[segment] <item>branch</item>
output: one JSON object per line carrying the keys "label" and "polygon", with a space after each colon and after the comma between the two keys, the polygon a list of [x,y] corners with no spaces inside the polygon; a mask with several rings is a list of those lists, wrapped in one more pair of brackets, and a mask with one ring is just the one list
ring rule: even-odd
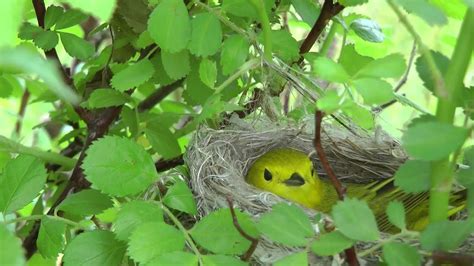
{"label": "branch", "polygon": [[229,207],[231,213],[234,226],[237,230],[242,236],[243,237],[251,242],[251,244],[247,251],[240,258],[244,261],[249,261],[249,260],[254,252],[259,242],[259,239],[251,236],[252,235],[247,234],[240,225],[237,218],[233,205],[233,202],[230,196],[227,196],[226,199],[228,203]]}
{"label": "branch", "polygon": [[21,129],[24,117],[28,103],[30,97],[30,93],[27,87],[25,90],[22,96],[20,105],[18,113],[17,121],[15,127],[15,135],[19,137],[21,132]]}
{"label": "branch", "polygon": [[182,86],[184,79],[180,79],[171,84],[162,87],[157,90],[150,95],[141,102],[137,107],[139,112],[143,112],[152,108],[157,104],[163,100],[165,98],[171,93],[177,89]]}
{"label": "branch", "polygon": [[[324,169],[330,178],[333,185],[337,193],[340,200],[344,200],[346,190],[341,183],[337,178],[333,170],[328,161],[325,153],[321,143],[321,125],[323,114],[321,111],[315,111],[315,135],[313,143],[318,155],[320,161]],[[359,264],[354,245],[344,251],[346,260],[349,265],[354,266],[358,266]]]}
{"label": "branch", "polygon": [[167,160],[160,159],[155,163],[155,167],[158,173],[159,172],[163,172],[173,168],[179,165],[184,165],[183,154],[180,155],[174,158]]}

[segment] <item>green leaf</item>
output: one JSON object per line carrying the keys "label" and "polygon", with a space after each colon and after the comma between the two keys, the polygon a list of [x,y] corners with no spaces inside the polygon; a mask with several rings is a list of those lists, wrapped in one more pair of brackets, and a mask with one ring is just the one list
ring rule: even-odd
{"label": "green leaf", "polygon": [[[426,57],[427,56],[423,55],[418,57],[415,63],[417,71],[419,76],[423,82],[425,88],[426,88],[434,94],[436,93],[435,84],[435,80],[431,70],[427,62]],[[445,74],[448,68],[450,61],[448,57],[439,52],[435,51],[430,51],[430,52],[437,67],[442,74]]]}
{"label": "green leaf", "polygon": [[317,19],[320,13],[320,8],[316,2],[311,0],[291,0],[291,3],[296,11],[301,17],[303,21],[307,23],[309,26],[313,26]]}
{"label": "green leaf", "polygon": [[67,246],[65,250],[63,260],[65,266],[72,265],[85,265],[92,266],[115,265],[121,265],[126,249],[125,243],[119,241],[114,238],[114,234],[109,231],[96,230],[88,232],[84,232],[73,239]]}
{"label": "green leaf", "polygon": [[3,248],[0,248],[0,265],[8,265],[17,266],[26,265],[25,259],[23,253],[22,244],[20,239],[14,236],[7,228],[3,223],[0,223],[0,246]]}
{"label": "green leaf", "polygon": [[461,147],[465,141],[469,133],[467,129],[454,126],[450,124],[434,121],[430,121],[428,122],[422,122],[416,123],[408,128],[402,138],[402,144],[410,156],[415,159],[431,161],[443,159]]}
{"label": "green leaf", "polygon": [[377,22],[373,20],[364,18],[359,18],[351,22],[350,27],[356,34],[364,40],[371,42],[379,43],[384,41],[384,35],[382,31],[382,30]]}
{"label": "green leaf", "polygon": [[148,29],[150,35],[159,46],[165,51],[173,53],[179,52],[187,47],[191,34],[191,25],[187,9],[183,1],[169,0],[162,0],[151,14],[148,23]]}
{"label": "green leaf", "polygon": [[204,58],[203,60],[202,58],[199,68],[199,75],[202,82],[212,89],[213,89],[217,78],[217,70],[216,63],[206,58]]}
{"label": "green leaf", "polygon": [[65,245],[65,240],[66,224],[62,222],[53,219],[48,216],[44,216],[41,220],[41,223],[39,232],[37,242],[38,249],[43,257],[48,258],[56,258],[63,249]]}
{"label": "green leaf", "polygon": [[197,205],[191,190],[184,181],[177,181],[173,186],[169,188],[164,198],[163,199],[163,203],[169,207],[193,215],[197,215]]}
{"label": "green leaf", "polygon": [[144,201],[134,200],[123,205],[119,212],[118,212],[116,220],[113,225],[114,231],[117,236],[117,239],[125,241],[129,238],[133,230],[143,224],[149,222],[163,222],[163,212],[161,208],[156,204],[149,202]]}
{"label": "green leaf", "polygon": [[338,2],[341,4],[346,7],[359,5],[364,4],[368,2],[368,0],[339,0]]}
{"label": "green leaf", "polygon": [[437,25],[443,25],[447,23],[447,19],[442,10],[441,10],[436,6],[426,0],[395,0],[398,4],[404,7],[407,12],[412,13],[421,18],[426,22],[432,26]]}
{"label": "green leaf", "polygon": [[170,129],[164,126],[158,122],[148,123],[146,128],[145,133],[152,146],[155,151],[165,159],[170,159],[175,157],[181,154],[181,149],[175,136],[171,133]]}
{"label": "green leaf", "polygon": [[319,99],[318,98],[317,105],[316,103],[318,110],[319,110],[323,111],[328,114],[332,113],[336,111],[340,108],[341,104],[341,98],[338,94],[336,90],[329,90],[325,93],[326,94]]}
{"label": "green leaf", "polygon": [[375,126],[374,125],[373,113],[369,110],[352,101],[346,100],[341,107],[342,111],[353,120],[353,122],[366,129],[371,129]]}
{"label": "green leaf", "polygon": [[43,188],[46,181],[47,174],[46,173],[43,162],[36,158],[28,155],[23,155],[21,154],[17,157],[9,161],[5,167],[2,175],[0,175],[0,212],[7,214],[20,209],[25,206],[33,200]]}
{"label": "green leaf", "polygon": [[403,243],[392,242],[384,245],[382,249],[383,249],[383,253],[384,261],[390,266],[404,265],[409,266],[417,266],[421,264],[421,257],[416,248]]}
{"label": "green leaf", "polygon": [[20,39],[27,40],[32,40],[39,34],[44,31],[43,29],[28,22],[24,22],[26,23],[23,23],[19,31],[18,36]]}
{"label": "green leaf", "polygon": [[361,94],[364,99],[364,103],[367,105],[373,105],[386,103],[394,99],[394,93],[391,84],[383,80],[375,78],[361,78],[353,81],[353,84],[357,91]]}
{"label": "green leaf", "polygon": [[[202,247],[214,253],[221,254],[239,255],[246,251],[249,247],[251,243],[238,232],[233,223],[231,214],[229,208],[223,208],[211,213],[204,217],[197,223],[193,227],[190,232],[193,239]],[[239,225],[248,234],[255,237],[258,234],[252,221],[248,215],[243,213],[238,210],[235,210]]]}
{"label": "green leaf", "polygon": [[173,83],[176,80],[169,77],[169,76],[166,72],[163,65],[161,53],[157,53],[159,54],[154,55],[150,60],[154,67],[155,71],[153,78],[151,79],[154,83],[158,83],[162,86],[165,86]]}
{"label": "green leaf", "polygon": [[405,60],[402,54],[391,54],[387,56],[379,59],[377,59],[372,61],[359,70],[355,77],[364,77],[385,78],[398,78],[402,76],[406,68]]}
{"label": "green leaf", "polygon": [[58,207],[58,209],[71,214],[79,216],[86,216],[98,214],[107,209],[113,206],[111,198],[94,189],[86,189],[68,196]]}
{"label": "green leaf", "polygon": [[116,5],[117,0],[103,0],[99,1],[93,0],[58,0],[59,2],[68,3],[73,7],[79,9],[88,14],[90,14],[96,17],[102,21],[109,21],[113,15]]}
{"label": "green leaf", "polygon": [[274,263],[275,266],[291,266],[308,265],[308,253],[304,251],[305,252],[301,252],[295,253],[285,257],[286,258],[281,259]]}
{"label": "green leaf", "polygon": [[143,59],[138,62],[134,64],[128,66],[117,73],[113,77],[111,81],[112,87],[121,92],[138,87],[147,81],[153,76],[154,70],[153,64],[147,59]]}
{"label": "green leaf", "polygon": [[127,103],[129,98],[127,96],[120,92],[115,90],[105,88],[103,89],[95,89],[91,94],[88,99],[87,104],[88,108],[103,108],[107,107],[123,105],[123,104]]}
{"label": "green leaf", "polygon": [[349,81],[350,76],[348,75],[343,66],[337,63],[326,57],[317,57],[312,63],[312,67],[313,71],[316,75],[322,79],[332,82],[344,83]]}
{"label": "green leaf", "polygon": [[139,225],[132,233],[129,240],[128,252],[133,259],[141,264],[145,264],[151,261],[161,255],[175,251],[181,251],[185,245],[185,240],[182,232],[167,224],[162,222],[150,222]]}
{"label": "green leaf", "polygon": [[254,6],[251,1],[245,0],[223,0],[222,6],[222,10],[226,12],[235,16],[249,18],[258,18],[257,10]]}
{"label": "green leaf", "polygon": [[171,53],[164,51],[161,52],[161,56],[164,69],[170,78],[174,79],[178,79],[183,77],[187,75],[190,71],[190,61],[189,54],[187,50],[183,50],[176,53]]}
{"label": "green leaf", "polygon": [[[294,39],[289,31],[285,30],[274,30],[271,34],[271,40],[273,48],[273,52],[284,61],[290,62],[298,60],[300,56],[299,53],[299,47],[298,42]],[[259,39],[263,42],[263,34],[261,34]]]}
{"label": "green leaf", "polygon": [[346,236],[354,240],[369,241],[375,241],[380,237],[375,217],[366,202],[356,199],[346,198],[345,200],[337,203],[332,210],[332,217],[337,228]]}
{"label": "green leaf", "polygon": [[185,83],[186,85],[182,95],[187,104],[192,105],[201,105],[205,103],[208,99],[214,92],[214,90],[210,88],[205,84],[201,81],[199,70],[199,64],[194,60],[191,67],[191,71],[186,78]]}
{"label": "green leaf", "polygon": [[73,34],[61,32],[60,34],[62,43],[66,51],[71,57],[75,57],[81,60],[85,60],[92,56],[94,53],[94,48],[92,44],[85,40]]}
{"label": "green leaf", "polygon": [[[2,25],[2,29],[0,32],[0,47],[7,46],[12,46],[16,44],[16,40],[19,28],[23,20],[23,8],[24,10],[26,0],[2,0],[0,3],[0,25]],[[2,55],[3,57],[3,52],[0,52]]]}
{"label": "green leaf", "polygon": [[320,256],[328,256],[337,254],[350,247],[354,244],[354,241],[350,239],[345,236],[339,231],[332,231],[332,232],[320,235],[319,239],[314,242],[311,247],[312,251],[316,254]]}
{"label": "green leaf", "polygon": [[420,237],[420,241],[422,248],[429,251],[438,250],[442,250],[446,251],[453,250],[459,247],[464,241],[474,230],[474,220],[470,220],[462,221],[449,221],[447,220],[429,223],[426,229],[422,232]]}
{"label": "green leaf", "polygon": [[68,9],[57,19],[55,27],[55,30],[63,29],[71,27],[79,24],[87,20],[88,16],[76,9]]}
{"label": "green leaf", "polygon": [[234,257],[222,255],[203,255],[202,257],[203,265],[206,266],[219,266],[223,265],[230,266],[241,266],[248,265],[248,264]]}
{"label": "green leaf", "polygon": [[[155,265],[164,266],[187,265],[198,265],[198,257],[194,254],[186,252],[179,251],[175,251],[175,252],[166,253],[162,255],[157,256],[147,263],[146,262],[146,266],[151,266]],[[205,265],[207,266],[207,264],[203,264]]]}
{"label": "green leaf", "polygon": [[403,230],[404,229],[406,228],[406,224],[405,211],[404,205],[401,202],[397,201],[391,201],[388,205],[386,211],[388,219],[392,224]]}
{"label": "green leaf", "polygon": [[0,75],[0,98],[8,98],[11,94],[13,90],[13,86],[12,85],[9,81],[4,75]]}
{"label": "green leaf", "polygon": [[59,18],[63,15],[64,11],[65,10],[61,7],[53,5],[49,5],[47,9],[45,15],[44,27],[45,29],[49,29],[55,25]]}
{"label": "green leaf", "polygon": [[[112,196],[120,196],[133,195],[143,191],[153,183],[158,177],[152,158],[143,148],[134,142],[128,139],[115,136],[107,136],[94,142],[87,151],[87,155],[82,165],[87,180],[91,182],[94,187]],[[114,152],[109,151],[113,146]]]}
{"label": "green leaf", "polygon": [[465,149],[464,153],[463,164],[467,165],[468,166],[467,170],[466,167],[459,169],[457,176],[458,181],[464,186],[470,190],[468,191],[474,193],[474,146],[470,146]]}
{"label": "green leaf", "polygon": [[220,23],[218,19],[213,13],[205,13],[197,14],[191,21],[191,26],[192,30],[191,39],[188,48],[191,53],[197,56],[207,57],[212,55],[216,53],[219,49],[221,45],[222,39],[222,31]]}
{"label": "green leaf", "polygon": [[48,88],[62,99],[73,104],[74,104],[79,102],[79,98],[64,82],[55,64],[44,59],[37,53],[26,48],[22,47],[13,49],[6,48],[0,49],[0,54],[3,54],[0,58],[0,71],[4,71],[7,72],[7,70],[16,72],[20,71],[24,73],[33,74],[37,75],[41,78]]}
{"label": "green leaf", "polygon": [[262,215],[257,225],[258,230],[271,240],[280,243],[290,246],[303,246],[307,245],[309,238],[314,235],[312,225],[307,215],[298,207],[294,205],[289,205],[285,203],[280,203],[273,206],[272,210]]}
{"label": "green leaf", "polygon": [[[463,4],[463,0],[453,0],[449,1],[439,0],[430,0],[430,4],[431,3],[440,9],[448,16],[456,19],[461,20],[463,19],[466,12],[466,6],[464,2]],[[474,4],[473,0],[468,0],[466,1],[470,1]]]}
{"label": "green leaf", "polygon": [[349,75],[354,76],[358,71],[369,63],[373,61],[374,59],[370,57],[361,55],[356,51],[354,45],[353,44],[349,45],[345,45],[342,51],[341,56],[338,62],[342,65]]}
{"label": "green leaf", "polygon": [[59,39],[57,34],[55,32],[49,31],[40,31],[33,39],[33,40],[36,46],[46,51],[48,51],[54,48],[57,44]]}
{"label": "green leaf", "polygon": [[222,74],[226,75],[230,74],[239,68],[243,64],[244,64],[246,60],[249,53],[250,44],[248,42],[243,36],[237,35],[232,35],[224,41],[221,53],[220,63],[222,67]]}
{"label": "green leaf", "polygon": [[408,193],[418,193],[428,191],[431,183],[430,179],[431,173],[431,165],[428,161],[411,160],[407,160],[404,164],[400,166],[395,175],[395,185],[399,187],[404,191]]}

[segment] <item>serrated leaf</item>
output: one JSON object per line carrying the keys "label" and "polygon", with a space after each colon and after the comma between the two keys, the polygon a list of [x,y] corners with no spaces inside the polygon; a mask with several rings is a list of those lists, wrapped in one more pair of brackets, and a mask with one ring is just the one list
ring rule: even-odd
{"label": "serrated leaf", "polygon": [[[453,152],[461,147],[465,141],[468,135],[468,130],[464,128],[456,127],[450,124],[434,121],[429,122],[421,122],[409,127],[402,138],[402,144],[410,156],[411,156],[415,159],[430,161],[439,160],[448,156]],[[436,131],[436,135],[432,133]]]}
{"label": "serrated leaf", "polygon": [[98,18],[102,21],[108,21],[112,16],[115,9],[116,4],[117,0],[103,0],[99,1],[93,0],[56,0],[59,2],[68,3],[73,7],[81,10],[86,13],[90,14]]}
{"label": "serrated leaf", "polygon": [[118,213],[116,220],[113,225],[114,231],[117,237],[117,239],[125,241],[129,238],[134,229],[145,223],[150,222],[163,222],[163,212],[161,208],[156,204],[149,202],[136,200],[124,204]]}
{"label": "serrated leaf", "polygon": [[397,3],[404,8],[407,12],[412,13],[426,21],[429,24],[433,26],[436,25],[443,25],[447,23],[447,19],[445,15],[442,10],[441,10],[436,6],[426,0],[396,0]]}
{"label": "serrated leaf", "polygon": [[6,48],[0,48],[0,54],[3,54],[0,58],[0,69],[5,72],[12,71],[15,73],[19,72],[36,75],[46,84],[48,89],[56,94],[62,99],[73,104],[79,103],[79,98],[77,94],[68,87],[64,82],[55,64],[44,59],[37,53],[29,49],[22,47],[12,49]]}
{"label": "serrated leaf", "polygon": [[344,6],[347,7],[351,6],[355,6],[364,4],[368,2],[368,0],[339,0],[338,2]]}
{"label": "serrated leaf", "polygon": [[107,209],[113,206],[111,198],[94,189],[86,189],[73,194],[68,196],[57,208],[67,213],[79,216],[86,216],[98,214]]}
{"label": "serrated leaf", "polygon": [[62,222],[53,219],[47,216],[45,216],[41,219],[41,223],[39,232],[37,242],[38,249],[42,256],[46,258],[56,258],[63,249],[65,245],[65,240],[66,224]]}
{"label": "serrated leaf", "polygon": [[342,104],[341,109],[345,114],[351,118],[353,122],[366,129],[372,129],[374,126],[374,122],[373,113],[369,110],[362,106],[352,101],[346,99],[344,103]]}
{"label": "serrated leaf", "polygon": [[0,248],[0,265],[9,265],[16,266],[27,265],[23,254],[24,252],[22,248],[21,240],[13,235],[7,228],[3,223],[0,223],[0,246],[3,248]]}
{"label": "serrated leaf", "polygon": [[95,89],[91,94],[88,99],[87,104],[88,108],[103,108],[107,107],[123,105],[123,104],[127,103],[129,98],[122,93],[118,91],[110,89]]}
{"label": "serrated leaf", "polygon": [[391,84],[383,80],[375,78],[361,78],[353,81],[353,84],[357,91],[361,94],[364,99],[364,103],[367,105],[373,105],[386,103],[394,99],[394,93]]}
{"label": "serrated leaf", "polygon": [[154,55],[150,60],[152,63],[154,67],[155,71],[152,81],[161,85],[161,86],[165,86],[173,83],[176,80],[169,77],[169,76],[166,72],[163,65],[161,53]]}
{"label": "serrated leaf", "polygon": [[111,81],[112,87],[121,92],[138,87],[139,86],[147,81],[153,76],[154,70],[153,64],[147,59],[143,59],[138,62],[134,64],[128,66],[117,73],[113,77]]}
{"label": "serrated leaf", "polygon": [[339,64],[326,57],[317,57],[312,63],[312,69],[315,74],[322,79],[333,82],[343,83],[348,82],[350,77],[345,70],[342,65]]}
{"label": "serrated leaf", "polygon": [[60,34],[61,38],[61,41],[66,51],[71,57],[75,57],[81,60],[85,60],[92,56],[94,53],[94,48],[92,44],[81,38],[73,34],[61,32]]}
{"label": "serrated leaf", "polygon": [[57,44],[59,39],[56,33],[51,31],[43,31],[39,33],[33,38],[33,40],[36,46],[46,51],[48,51],[54,48]]}
{"label": "serrated leaf", "polygon": [[0,212],[7,214],[20,209],[25,206],[33,200],[43,188],[46,181],[47,174],[43,162],[32,156],[19,154],[19,156],[11,160],[7,163],[3,172],[0,176]]}
{"label": "serrated leaf", "polygon": [[[194,254],[186,252],[178,251],[173,251],[175,252],[166,253],[158,256],[153,259],[147,263],[146,262],[146,266],[165,266],[186,265],[190,265],[190,266],[194,265],[198,266],[198,257]],[[207,264],[203,264],[205,265],[207,266]]]}
{"label": "serrated leaf", "polygon": [[396,226],[400,229],[405,229],[406,227],[405,209],[402,203],[398,201],[391,201],[388,205],[386,211],[388,219],[392,224]]}
{"label": "serrated leaf", "polygon": [[302,20],[308,24],[309,26],[313,26],[317,19],[320,13],[320,8],[317,3],[311,0],[291,0],[291,2],[297,13],[301,16]]}
{"label": "serrated leaf", "polygon": [[314,253],[320,256],[328,256],[337,254],[350,247],[354,244],[354,241],[350,239],[345,236],[339,231],[334,231],[329,233],[323,234],[312,244],[311,248]]}
{"label": "serrated leaf", "polygon": [[197,215],[197,205],[191,190],[184,181],[177,181],[173,186],[169,188],[164,198],[163,199],[163,203],[169,207],[193,215]]}
{"label": "serrated leaf", "polygon": [[116,240],[113,233],[109,231],[95,230],[96,231],[85,232],[74,238],[67,246],[64,253],[63,261],[65,266],[74,265],[103,266],[104,265],[121,265],[126,249],[125,243]]}
{"label": "serrated leaf", "polygon": [[57,19],[55,27],[55,30],[63,29],[71,27],[79,24],[86,20],[89,17],[77,9],[68,9]]}
{"label": "serrated leaf", "polygon": [[165,159],[170,159],[175,157],[181,154],[181,149],[179,145],[176,137],[171,133],[170,129],[157,122],[154,123],[148,123],[146,128],[145,133],[154,150],[161,156]]}
{"label": "serrated leaf", "polygon": [[206,58],[204,58],[203,60],[202,58],[199,68],[199,75],[202,82],[212,89],[213,89],[217,78],[217,70],[216,63]]}
{"label": "serrated leaf", "polygon": [[399,187],[404,191],[408,193],[418,193],[428,191],[431,183],[430,179],[431,173],[431,164],[426,161],[413,160],[409,160],[399,167],[399,168],[395,174],[395,185]]}
{"label": "serrated leaf", "polygon": [[[285,30],[278,30],[276,31],[272,31],[271,36],[271,40],[273,49],[272,51],[279,57],[283,60],[289,62],[295,61],[299,59],[300,55],[299,54],[299,47],[298,42],[294,39],[289,31]],[[259,39],[263,42],[263,34],[261,34]]]}
{"label": "serrated leaf", "polygon": [[[435,80],[432,72],[426,59],[426,55],[421,55],[423,56],[418,57],[415,63],[417,72],[419,76],[423,82],[425,88],[432,92],[433,94],[436,92],[435,85]],[[439,52],[434,51],[430,51],[434,61],[441,74],[447,73],[446,72],[450,63],[450,59],[446,56]]]}
{"label": "serrated leaf", "polygon": [[374,59],[370,57],[361,55],[357,52],[353,44],[349,44],[351,45],[345,45],[342,51],[341,56],[339,59],[339,64],[341,64],[347,72],[349,75],[354,76],[358,71],[369,63],[373,61]]}
{"label": "serrated leaf", "polygon": [[421,257],[416,248],[403,243],[394,242],[388,243],[384,245],[382,249],[383,253],[384,261],[390,266],[406,265],[407,266],[417,266],[421,264]]}
{"label": "serrated leaf", "polygon": [[210,56],[216,53],[219,49],[221,45],[222,39],[222,31],[221,26],[219,21],[215,15],[211,13],[200,13],[195,16],[191,21],[191,26],[192,30],[191,39],[188,48],[191,53],[195,55],[205,57]]}
{"label": "serrated leaf", "polygon": [[43,29],[28,22],[24,22],[20,28],[18,35],[19,38],[25,40],[32,40],[39,34],[44,31]]}
{"label": "serrated leaf", "polygon": [[332,215],[335,225],[341,232],[343,234],[351,239],[365,241],[375,241],[380,237],[375,217],[366,202],[356,199],[346,198],[345,200],[337,203],[332,210]]}
{"label": "serrated leaf", "polygon": [[132,233],[129,240],[128,254],[136,261],[145,264],[164,254],[176,251],[181,251],[185,245],[185,240],[182,232],[167,224],[162,222],[150,222],[139,225]]}
{"label": "serrated leaf", "polygon": [[[197,223],[193,227],[190,232],[194,240],[202,247],[216,254],[227,254],[236,255],[241,254],[247,250],[251,243],[238,232],[233,223],[231,214],[229,208],[224,208],[213,212],[204,217]],[[238,210],[235,210],[239,224],[246,233],[254,237],[258,235],[254,225],[251,219],[248,215],[243,213]],[[214,229],[219,228],[219,231]]]}
{"label": "serrated leaf", "polygon": [[208,266],[219,266],[223,265],[230,266],[241,266],[248,265],[248,263],[246,263],[241,260],[231,256],[219,255],[203,255],[202,257],[203,265]]}
{"label": "serrated leaf", "polygon": [[248,56],[249,52],[250,45],[247,40],[243,37],[239,35],[232,35],[224,41],[221,53],[220,63],[222,67],[222,74],[227,75],[238,69],[246,60]]}
{"label": "serrated leaf", "polygon": [[340,107],[342,100],[340,96],[338,94],[336,90],[329,90],[317,101],[316,105],[318,109],[319,110],[323,111],[328,114],[332,113],[338,110]]}
{"label": "serrated leaf", "polygon": [[379,59],[374,60],[367,64],[362,68],[359,71],[354,77],[363,77],[386,78],[398,78],[402,76],[406,68],[405,60],[402,54],[391,54]]}
{"label": "serrated leaf", "polygon": [[350,28],[360,37],[365,40],[371,42],[379,43],[384,41],[384,35],[379,25],[376,21],[370,19],[360,18],[355,20],[350,24]]}
{"label": "serrated leaf", "polygon": [[470,220],[462,221],[449,221],[447,220],[435,222],[430,223],[425,230],[421,233],[420,240],[421,245],[423,249],[430,251],[437,250],[441,250],[446,251],[453,250],[459,247],[472,232],[474,232],[474,220]]}
{"label": "serrated leaf", "polygon": [[152,12],[148,21],[148,29],[150,35],[163,50],[168,52],[175,53],[180,51],[187,47],[191,33],[191,25],[187,9],[183,1],[169,0],[162,0]]}
{"label": "serrated leaf", "polygon": [[185,89],[182,95],[187,104],[192,105],[201,105],[205,103],[208,99],[214,92],[214,90],[210,88],[205,84],[201,81],[199,70],[199,64],[195,61],[193,61],[190,72],[185,81]]}
{"label": "serrated leaf", "polygon": [[49,5],[47,9],[45,14],[44,23],[44,27],[45,29],[49,29],[55,25],[59,18],[63,15],[64,11],[65,10],[61,7],[53,5]]}
{"label": "serrated leaf", "polygon": [[[91,182],[94,187],[108,194],[115,196],[120,196],[133,195],[143,191],[157,179],[158,177],[152,158],[143,148],[134,142],[128,139],[115,136],[107,136],[94,142],[87,151],[87,154],[82,165],[87,180]],[[110,147],[114,147],[114,152],[110,152]]]}
{"label": "serrated leaf", "polygon": [[164,69],[170,78],[174,79],[178,79],[183,77],[187,75],[190,71],[190,61],[189,54],[187,50],[183,50],[176,53],[171,53],[164,51],[161,52],[161,57]]}
{"label": "serrated leaf", "polygon": [[314,232],[310,221],[306,214],[298,207],[294,205],[289,205],[285,203],[281,203],[274,205],[271,211],[262,215],[257,225],[258,230],[271,240],[280,243],[290,246],[304,246],[308,243],[308,239],[314,235]]}
{"label": "serrated leaf", "polygon": [[224,0],[222,4],[222,10],[231,14],[239,17],[254,18],[258,18],[257,10],[254,6],[251,1],[243,0]]}

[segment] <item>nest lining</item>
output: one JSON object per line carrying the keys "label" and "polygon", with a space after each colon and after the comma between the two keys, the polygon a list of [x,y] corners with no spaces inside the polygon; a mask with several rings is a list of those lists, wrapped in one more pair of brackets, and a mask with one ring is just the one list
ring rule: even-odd
{"label": "nest lining", "polygon": [[[244,178],[248,170],[255,160],[265,153],[274,148],[283,147],[293,148],[307,153],[315,164],[318,174],[322,178],[327,178],[314,152],[312,127],[310,123],[299,127],[292,125],[281,125],[277,126],[267,121],[260,121],[251,124],[243,120],[237,120],[224,130],[216,130],[203,126],[196,131],[185,156],[185,161],[189,168],[191,179],[191,186],[196,197],[200,217],[204,216],[217,209],[228,207],[225,196],[231,196],[236,207],[253,216],[257,217],[270,210],[275,203],[288,201],[269,192],[262,191],[246,183]],[[396,170],[407,158],[396,141],[384,134],[380,134],[377,139],[362,131],[355,135],[339,127],[326,124],[323,128],[322,141],[326,154],[331,165],[340,179],[363,183],[392,177]],[[254,254],[253,258],[259,263],[265,264],[274,262],[281,258],[293,253],[297,250],[275,244],[263,238]],[[315,211],[303,208],[310,218],[316,215]],[[255,128],[252,124],[260,126]]]}

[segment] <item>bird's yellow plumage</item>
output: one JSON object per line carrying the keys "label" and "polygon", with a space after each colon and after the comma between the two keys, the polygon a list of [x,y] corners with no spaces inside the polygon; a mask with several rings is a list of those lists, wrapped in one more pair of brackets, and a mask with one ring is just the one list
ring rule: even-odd
{"label": "bird's yellow plumage", "polygon": [[[330,212],[332,207],[338,200],[337,194],[332,184],[327,180],[319,178],[314,168],[313,164],[305,153],[289,148],[277,148],[268,152],[256,160],[249,170],[246,177],[247,182],[259,188],[273,193],[287,199],[298,203],[306,207],[326,213]],[[410,194],[404,193],[393,185],[393,179],[383,180],[383,181],[366,184],[345,183],[347,190],[347,196],[366,200],[376,216],[379,227],[382,231],[394,231],[393,226],[389,223],[385,214],[385,210],[388,203],[393,200],[398,200],[404,203],[407,214],[407,220],[408,228],[419,231],[427,225],[428,205],[428,193]],[[456,212],[463,208],[464,200],[461,196],[453,197],[457,205]]]}

